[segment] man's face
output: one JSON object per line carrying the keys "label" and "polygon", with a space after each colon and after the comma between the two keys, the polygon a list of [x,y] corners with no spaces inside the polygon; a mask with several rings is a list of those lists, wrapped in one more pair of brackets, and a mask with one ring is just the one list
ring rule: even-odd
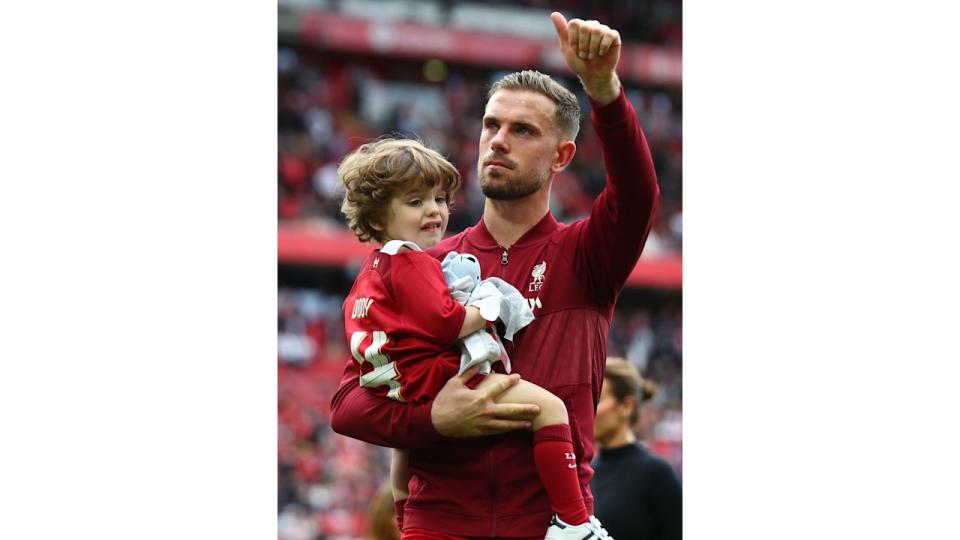
{"label": "man's face", "polygon": [[548,97],[535,92],[520,90],[502,90],[495,93],[486,106],[479,146],[478,175],[482,191],[486,197],[496,200],[514,200],[526,197],[540,190],[550,178],[552,173],[551,166],[557,158],[560,138],[552,121],[556,106]]}

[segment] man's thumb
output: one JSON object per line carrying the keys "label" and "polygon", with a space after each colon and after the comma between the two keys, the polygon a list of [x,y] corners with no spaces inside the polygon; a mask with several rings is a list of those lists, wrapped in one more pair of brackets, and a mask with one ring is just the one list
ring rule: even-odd
{"label": "man's thumb", "polygon": [[553,12],[551,15],[551,19],[553,23],[561,46],[567,44],[569,40],[569,32],[567,26],[567,22],[564,16],[558,12]]}

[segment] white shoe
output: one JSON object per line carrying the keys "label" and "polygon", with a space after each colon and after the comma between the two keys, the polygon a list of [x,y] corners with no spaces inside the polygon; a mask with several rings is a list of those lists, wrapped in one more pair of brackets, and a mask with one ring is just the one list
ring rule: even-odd
{"label": "white shoe", "polygon": [[614,540],[602,526],[599,520],[594,516],[590,516],[588,522],[575,526],[567,524],[562,521],[555,515],[553,515],[544,540]]}

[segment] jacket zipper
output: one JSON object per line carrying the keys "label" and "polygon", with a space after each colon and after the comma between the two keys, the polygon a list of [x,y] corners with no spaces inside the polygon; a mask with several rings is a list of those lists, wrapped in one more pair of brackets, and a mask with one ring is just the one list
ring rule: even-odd
{"label": "jacket zipper", "polygon": [[504,250],[501,257],[501,264],[502,266],[506,266],[508,264],[509,260],[508,250],[504,248]]}

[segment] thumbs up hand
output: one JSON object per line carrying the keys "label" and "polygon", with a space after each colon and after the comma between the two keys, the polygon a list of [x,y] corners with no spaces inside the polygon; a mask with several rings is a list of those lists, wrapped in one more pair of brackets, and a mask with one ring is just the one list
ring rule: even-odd
{"label": "thumbs up hand", "polygon": [[558,12],[554,12],[550,15],[558,37],[559,47],[567,65],[578,77],[590,97],[601,106],[613,101],[620,94],[620,84],[616,74],[616,68],[620,58],[621,40],[619,32],[597,21],[584,21],[578,18],[567,21],[563,15]]}

